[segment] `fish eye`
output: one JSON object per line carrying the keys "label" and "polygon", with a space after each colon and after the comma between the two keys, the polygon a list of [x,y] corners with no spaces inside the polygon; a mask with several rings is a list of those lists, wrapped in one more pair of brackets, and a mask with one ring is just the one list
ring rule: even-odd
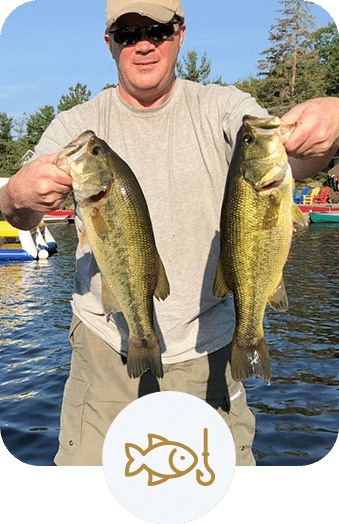
{"label": "fish eye", "polygon": [[246,144],[250,144],[254,141],[253,137],[249,134],[245,134],[247,135],[244,135],[243,140]]}
{"label": "fish eye", "polygon": [[92,151],[92,154],[96,156],[100,153],[100,148],[99,146],[95,146]]}
{"label": "fish eye", "polygon": [[185,456],[181,456],[180,458],[181,460],[185,460]]}

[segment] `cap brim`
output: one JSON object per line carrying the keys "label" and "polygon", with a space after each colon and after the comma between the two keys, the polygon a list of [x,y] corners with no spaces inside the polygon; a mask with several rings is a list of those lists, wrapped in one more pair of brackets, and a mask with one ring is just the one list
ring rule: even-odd
{"label": "cap brim", "polygon": [[136,13],[161,23],[166,23],[170,21],[176,14],[172,11],[163,7],[149,4],[145,3],[141,3],[129,4],[128,7],[124,8],[119,11],[112,17],[107,21],[106,32],[107,33],[113,24],[115,22],[122,16],[129,13]]}

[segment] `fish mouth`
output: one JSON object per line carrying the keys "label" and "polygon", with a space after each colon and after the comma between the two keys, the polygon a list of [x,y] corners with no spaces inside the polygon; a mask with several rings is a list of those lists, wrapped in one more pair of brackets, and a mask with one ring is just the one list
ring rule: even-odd
{"label": "fish mouth", "polygon": [[67,158],[72,156],[72,162],[78,159],[89,142],[96,135],[91,131],[86,131],[81,134],[78,138],[67,145],[64,149],[64,156]]}
{"label": "fish mouth", "polygon": [[102,204],[107,198],[110,190],[111,184],[103,187],[98,185],[86,190],[86,185],[84,186],[82,182],[84,182],[79,180],[73,184],[74,195],[76,200],[80,206],[90,206],[94,204]]}
{"label": "fish mouth", "polygon": [[84,146],[85,145],[77,142],[74,143],[72,142],[65,147],[64,152],[64,156],[67,158],[77,153],[81,150],[82,150]]}
{"label": "fish mouth", "polygon": [[266,191],[280,187],[283,182],[284,178],[284,176],[281,177],[266,184],[259,187],[255,187],[255,189],[257,192]]}
{"label": "fish mouth", "polygon": [[296,126],[295,124],[287,124],[282,121],[279,117],[273,116],[268,118],[262,117],[256,117],[249,115],[244,115],[243,120],[243,124],[251,129],[253,129],[262,136],[276,134],[280,137],[283,145],[288,141],[295,130]]}
{"label": "fish mouth", "polygon": [[68,163],[75,161],[79,159],[83,153],[90,139],[92,139],[95,135],[93,131],[88,130],[83,133],[77,138],[64,147],[56,157],[53,162],[56,165],[60,167]]}
{"label": "fish mouth", "polygon": [[[269,170],[266,173],[260,180],[256,180],[249,176],[245,177],[250,184],[252,185],[253,189],[257,192],[267,191],[279,188],[283,183],[288,172],[288,164],[284,165],[278,165],[275,165]],[[260,165],[266,164],[266,162],[259,162]]]}
{"label": "fish mouth", "polygon": [[243,116],[243,121],[242,119],[243,124],[246,124],[252,127],[258,128],[260,129],[269,130],[277,128],[279,128],[281,124],[281,122],[280,118],[276,116],[266,117],[258,117],[247,114]]}
{"label": "fish mouth", "polygon": [[87,200],[88,203],[97,203],[102,201],[107,195],[109,191],[109,188],[105,189],[107,190],[101,190],[100,192],[89,197]]}

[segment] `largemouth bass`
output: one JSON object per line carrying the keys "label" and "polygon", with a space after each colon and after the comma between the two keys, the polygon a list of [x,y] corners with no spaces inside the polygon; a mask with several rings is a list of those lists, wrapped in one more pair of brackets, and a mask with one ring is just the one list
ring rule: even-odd
{"label": "largemouth bass", "polygon": [[293,188],[292,175],[283,143],[286,142],[288,133],[283,129],[279,117],[259,118],[246,115],[239,131],[227,178],[221,214],[220,228],[221,232],[220,252],[213,289],[214,295],[218,298],[223,298],[232,290],[236,314],[236,326],[233,338],[231,357],[231,372],[234,379],[239,381],[250,378],[254,373],[259,377],[269,381],[271,377],[271,366],[263,329],[263,320],[267,301],[275,309],[284,311],[289,308],[282,273],[290,249],[294,220],[305,226],[309,223],[303,214],[293,202]]}
{"label": "largemouth bass", "polygon": [[105,314],[122,311],[129,327],[127,370],[130,378],[136,378],[149,368],[158,378],[163,376],[160,345],[154,328],[153,317],[153,297],[164,300],[169,294],[169,285],[163,264],[157,250],[147,204],[140,186],[135,176],[127,164],[102,140],[91,131],[86,131],[64,148],[54,161],[57,166],[69,172],[73,179],[73,191],[85,229],[84,237],[79,240],[83,244],[89,242],[102,277],[102,301]]}

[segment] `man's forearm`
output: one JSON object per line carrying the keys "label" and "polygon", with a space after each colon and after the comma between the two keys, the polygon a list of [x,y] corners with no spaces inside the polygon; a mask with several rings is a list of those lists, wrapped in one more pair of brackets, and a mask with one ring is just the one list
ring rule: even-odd
{"label": "man's forearm", "polygon": [[26,230],[32,229],[37,226],[43,217],[43,213],[29,209],[17,209],[13,201],[10,196],[7,185],[0,189],[0,208],[3,215],[6,220],[13,226],[19,229]]}
{"label": "man's forearm", "polygon": [[295,179],[300,180],[312,177],[316,174],[320,172],[325,170],[335,154],[334,150],[325,155],[323,157],[303,158],[299,158],[289,157],[289,162],[291,166],[292,172]]}

